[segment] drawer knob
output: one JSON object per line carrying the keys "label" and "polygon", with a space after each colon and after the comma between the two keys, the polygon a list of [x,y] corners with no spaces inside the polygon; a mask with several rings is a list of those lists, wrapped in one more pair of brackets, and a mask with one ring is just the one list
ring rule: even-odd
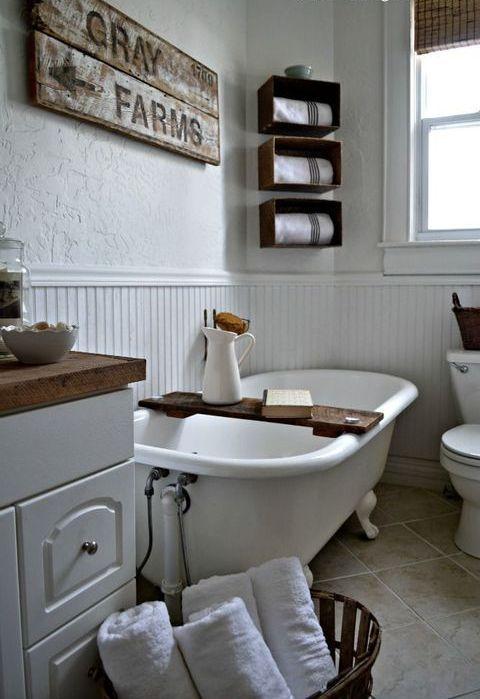
{"label": "drawer knob", "polygon": [[97,553],[99,546],[98,548],[98,543],[95,541],[85,541],[82,545],[82,550],[90,555],[93,555]]}

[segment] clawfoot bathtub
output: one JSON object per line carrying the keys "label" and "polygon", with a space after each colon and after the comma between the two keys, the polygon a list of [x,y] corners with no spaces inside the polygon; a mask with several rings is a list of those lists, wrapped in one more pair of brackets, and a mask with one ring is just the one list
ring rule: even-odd
{"label": "clawfoot bathtub", "polygon": [[[382,411],[385,417],[371,432],[360,436],[345,434],[335,439],[314,437],[309,428],[198,415],[185,419],[170,418],[159,412],[141,408],[135,414],[135,455],[137,466],[137,544],[139,561],[148,545],[143,489],[148,471],[153,466],[171,469],[170,476],[158,482],[158,489],[174,481],[179,472],[198,474],[198,481],[188,487],[192,505],[185,517],[185,528],[192,581],[212,575],[240,571],[273,557],[297,555],[306,566],[355,509],[368,538],[376,538],[378,530],[369,519],[377,501],[373,491],[383,472],[396,418],[418,395],[416,386],[398,377],[367,372],[340,370],[275,371],[248,377],[242,380],[244,396],[261,397],[264,388],[309,388],[314,402],[337,406]],[[153,502],[155,535],[152,555],[145,569],[145,576],[159,584],[163,574],[163,539],[159,497]]]}

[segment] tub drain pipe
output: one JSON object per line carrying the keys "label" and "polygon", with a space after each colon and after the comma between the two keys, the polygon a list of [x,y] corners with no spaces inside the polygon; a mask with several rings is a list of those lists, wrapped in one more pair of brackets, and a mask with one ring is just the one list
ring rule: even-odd
{"label": "tub drain pipe", "polygon": [[[161,499],[164,529],[164,578],[161,584],[161,589],[165,597],[165,601],[171,618],[174,623],[181,623],[181,593],[184,586],[184,579],[182,573],[182,562],[187,584],[191,584],[183,518],[190,506],[190,498],[185,486],[196,481],[197,477],[183,473],[178,476],[177,483],[165,487],[161,493]],[[180,551],[183,555],[180,561]]]}
{"label": "tub drain pipe", "polygon": [[161,583],[161,587],[169,613],[173,623],[179,623],[181,619],[181,607],[180,602],[182,590],[184,586],[181,574],[180,557],[180,542],[176,496],[176,486],[171,485],[164,488],[161,493],[161,499],[164,535],[164,577]]}
{"label": "tub drain pipe", "polygon": [[191,500],[188,492],[185,486],[197,482],[198,476],[196,475],[183,473],[177,478],[176,493],[177,513],[180,536],[183,564],[186,584],[190,586],[191,582],[188,553],[184,523],[184,516],[190,508]]}

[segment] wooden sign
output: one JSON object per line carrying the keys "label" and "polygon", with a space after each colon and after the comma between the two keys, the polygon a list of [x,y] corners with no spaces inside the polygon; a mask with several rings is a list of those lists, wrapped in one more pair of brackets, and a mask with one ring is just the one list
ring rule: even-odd
{"label": "wooden sign", "polygon": [[35,104],[85,119],[161,147],[213,164],[220,163],[218,104],[218,77],[214,72],[101,0],[33,0],[33,24],[36,29],[33,36],[32,69],[33,100]]}
{"label": "wooden sign", "polygon": [[213,164],[219,164],[219,131],[217,119],[105,64],[39,32],[34,32],[34,102],[39,105],[93,122],[161,147]]}

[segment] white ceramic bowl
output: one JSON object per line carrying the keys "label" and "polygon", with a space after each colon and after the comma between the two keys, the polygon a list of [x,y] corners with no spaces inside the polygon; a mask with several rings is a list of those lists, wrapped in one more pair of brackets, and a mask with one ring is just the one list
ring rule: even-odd
{"label": "white ceramic bowl", "polygon": [[51,329],[39,331],[28,328],[2,328],[2,338],[6,346],[19,361],[26,364],[46,364],[58,362],[71,350],[78,337],[78,327],[73,326],[69,329],[63,330]]}

